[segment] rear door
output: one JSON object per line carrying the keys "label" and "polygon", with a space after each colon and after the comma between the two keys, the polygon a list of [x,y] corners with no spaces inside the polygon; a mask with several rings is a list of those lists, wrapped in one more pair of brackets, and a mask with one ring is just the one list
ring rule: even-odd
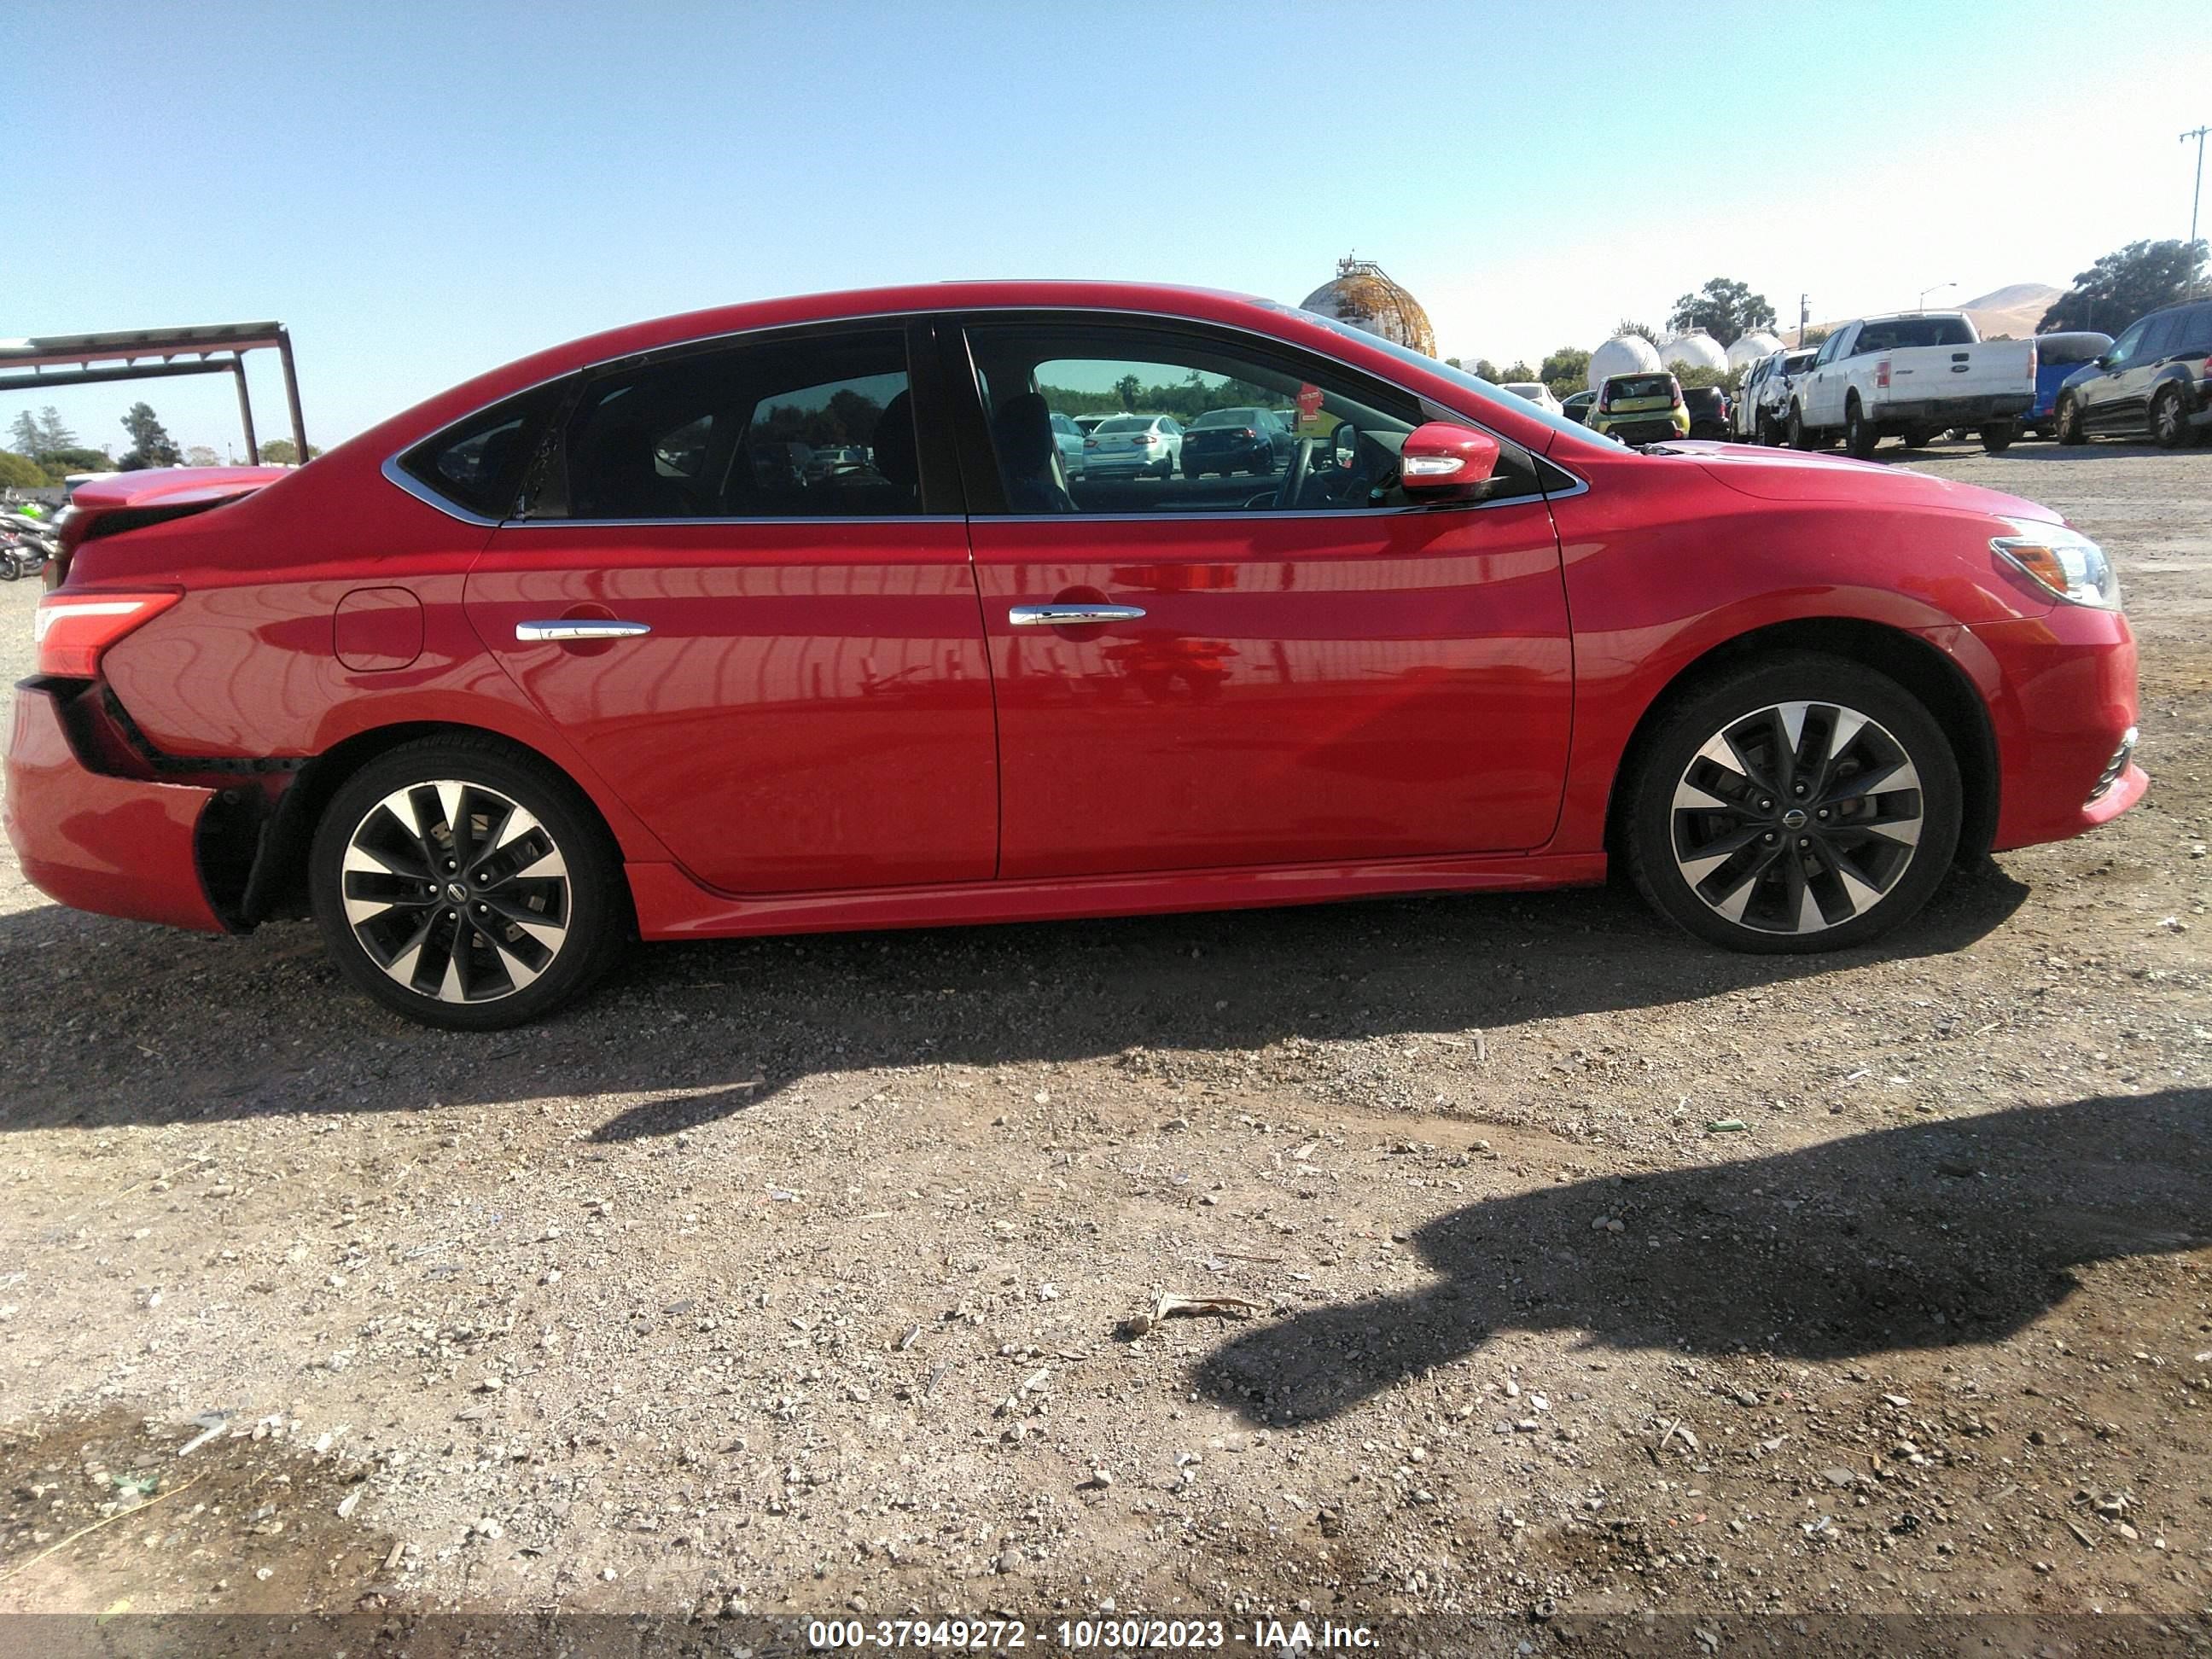
{"label": "rear door", "polygon": [[[909,359],[936,362],[930,325],[892,322],[781,331],[654,354],[588,374],[568,395],[556,443],[532,477],[520,516],[502,525],[467,580],[467,610],[484,644],[542,711],[565,729],[599,773],[702,884],[737,894],[989,879],[996,860],[996,766],[991,695],[956,471],[927,370],[915,375]],[[808,465],[818,453],[854,449],[866,460],[833,468]]]}
{"label": "rear door", "polygon": [[[1559,547],[1532,459],[1514,450],[1486,500],[1455,507],[1410,507],[1393,491],[1396,446],[1424,415],[1418,400],[1325,360],[1242,334],[1181,323],[1076,314],[969,319],[974,400],[964,427],[973,540],[999,708],[1002,775],[1002,876],[1029,878],[1420,857],[1535,848],[1553,834],[1564,780],[1571,702],[1571,665]],[[1037,448],[1018,425],[1055,401],[1133,382],[1129,396],[1193,418],[1212,406],[1273,409],[1298,435],[1287,471],[1264,477],[1135,478],[1086,473],[1054,512],[1007,512],[1050,486],[1019,472]]]}
{"label": "rear door", "polygon": [[2148,398],[2163,363],[2173,350],[2181,333],[2184,313],[2177,310],[2157,313],[2145,319],[2142,334],[2119,374],[2112,417],[2113,429],[2134,434],[2147,428]]}

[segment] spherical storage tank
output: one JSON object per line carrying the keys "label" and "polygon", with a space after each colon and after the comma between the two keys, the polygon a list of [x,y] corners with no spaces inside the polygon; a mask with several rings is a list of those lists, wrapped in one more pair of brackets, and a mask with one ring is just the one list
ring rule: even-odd
{"label": "spherical storage tank", "polygon": [[1753,331],[1743,335],[1728,347],[1725,354],[1727,365],[1731,370],[1744,368],[1783,349],[1782,342],[1774,335],[1765,331]]}
{"label": "spherical storage tank", "polygon": [[1658,351],[1651,343],[1637,335],[1622,335],[1605,342],[1591,354],[1588,374],[1589,389],[1595,392],[1607,377],[1621,374],[1655,372],[1662,367]]}
{"label": "spherical storage tank", "polygon": [[1717,343],[1708,335],[1699,331],[1684,335],[1669,341],[1660,351],[1662,364],[1670,369],[1689,368],[1723,372],[1729,368],[1729,357]]}
{"label": "spherical storage tank", "polygon": [[1373,262],[1348,258],[1338,261],[1336,277],[1305,297],[1301,308],[1338,320],[1430,356],[1436,356],[1436,340],[1427,313],[1412,295],[1392,280]]}

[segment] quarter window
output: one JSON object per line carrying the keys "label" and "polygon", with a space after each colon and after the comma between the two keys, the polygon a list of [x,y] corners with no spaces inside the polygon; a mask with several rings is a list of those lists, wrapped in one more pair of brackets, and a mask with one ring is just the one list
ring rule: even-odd
{"label": "quarter window", "polygon": [[511,512],[526,469],[541,445],[546,422],[562,387],[554,385],[536,388],[471,415],[430,438],[400,458],[399,465],[415,480],[465,514],[486,520],[501,520]]}
{"label": "quarter window", "polygon": [[591,380],[568,423],[563,450],[566,491],[549,491],[537,516],[622,520],[910,515],[922,511],[904,334],[895,329],[764,341],[696,350]]}

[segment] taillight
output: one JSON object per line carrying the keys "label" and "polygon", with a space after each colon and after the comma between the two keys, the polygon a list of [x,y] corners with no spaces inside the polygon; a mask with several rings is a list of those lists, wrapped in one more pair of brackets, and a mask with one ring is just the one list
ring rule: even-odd
{"label": "taillight", "polygon": [[1135,434],[1132,441],[1138,445],[1148,445],[1155,441],[1155,434],[1148,431]]}
{"label": "taillight", "polygon": [[2039,373],[2039,349],[2032,339],[2029,343],[2027,380],[2031,392],[2034,389]]}
{"label": "taillight", "polygon": [[34,613],[33,631],[38,673],[47,676],[89,679],[95,676],[100,658],[108,647],[179,601],[181,594],[173,592],[123,593],[88,592],[81,593],[53,592],[42,598]]}
{"label": "taillight", "polygon": [[1086,436],[1084,441],[1084,448],[1088,449],[1097,449],[1099,446],[1099,441],[1095,437]]}
{"label": "taillight", "polygon": [[1256,440],[1259,434],[1255,428],[1248,427],[1241,429],[1241,435],[1249,440]]}
{"label": "taillight", "polygon": [[1884,359],[1876,364],[1875,383],[1876,389],[1888,389],[1891,385],[1892,365],[1890,361]]}
{"label": "taillight", "polygon": [[1670,400],[1670,408],[1681,408],[1684,404],[1684,396],[1679,385],[1674,388]]}

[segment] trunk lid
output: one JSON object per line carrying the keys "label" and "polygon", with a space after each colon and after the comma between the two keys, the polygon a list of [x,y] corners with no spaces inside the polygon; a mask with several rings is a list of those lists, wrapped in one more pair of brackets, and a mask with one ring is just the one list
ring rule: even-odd
{"label": "trunk lid", "polygon": [[252,494],[289,475],[295,468],[268,467],[163,468],[120,473],[84,483],[73,492],[69,507],[57,519],[61,553],[46,567],[46,583],[50,589],[64,583],[76,550],[88,541],[209,510]]}

